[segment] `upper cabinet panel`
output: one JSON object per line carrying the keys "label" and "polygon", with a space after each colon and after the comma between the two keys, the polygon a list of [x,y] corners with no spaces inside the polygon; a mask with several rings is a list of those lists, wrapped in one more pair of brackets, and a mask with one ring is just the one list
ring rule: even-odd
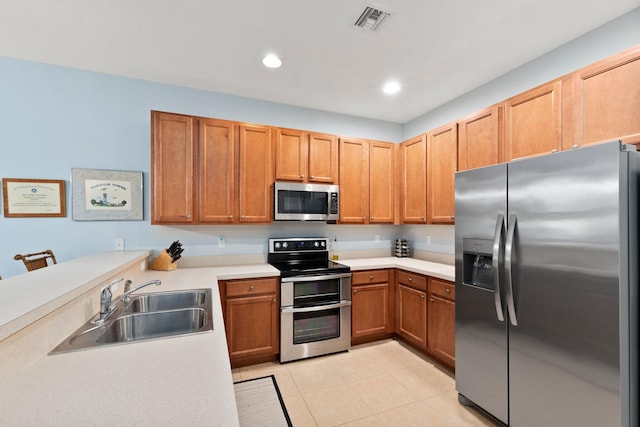
{"label": "upper cabinet panel", "polygon": [[509,161],[514,159],[551,153],[561,150],[561,130],[562,80],[555,80],[509,99],[505,103],[506,136],[505,145],[506,151],[504,160]]}
{"label": "upper cabinet panel", "polygon": [[308,133],[308,178],[309,182],[327,183],[327,184],[338,183],[338,172],[339,168],[338,161],[338,138],[334,135],[315,133]]}
{"label": "upper cabinet panel", "polygon": [[401,179],[400,177],[401,201],[400,214],[402,223],[427,223],[427,190],[426,186],[427,172],[426,167],[427,159],[426,155],[427,145],[427,135],[425,134],[401,143],[400,168]]}
{"label": "upper cabinet panel", "polygon": [[640,47],[636,47],[582,69],[574,74],[574,120],[573,143],[575,147],[619,139],[631,138],[640,136]]}
{"label": "upper cabinet panel", "polygon": [[369,190],[369,142],[365,139],[340,139],[340,223],[346,223],[365,224],[369,215],[369,202],[368,198]]}
{"label": "upper cabinet panel", "polygon": [[309,133],[304,131],[278,128],[275,132],[275,148],[276,180],[300,182],[338,183],[338,138],[332,135],[317,133]]}
{"label": "upper cabinet panel", "polygon": [[152,166],[151,179],[152,197],[151,220],[152,224],[160,223],[189,224],[194,222],[193,186],[194,170],[194,118],[189,116],[157,112],[153,111],[151,115],[152,125],[152,136],[151,160]]}
{"label": "upper cabinet panel", "polygon": [[458,120],[458,171],[467,170],[497,164],[504,161],[504,149],[503,136],[504,132],[503,113],[503,107],[499,105],[495,105]]}
{"label": "upper cabinet panel", "polygon": [[239,223],[272,223],[273,211],[273,186],[274,176],[272,164],[272,144],[272,130],[269,126],[249,125],[244,124],[239,126],[239,190],[238,195]]}
{"label": "upper cabinet panel", "polygon": [[450,224],[454,223],[455,173],[457,169],[457,123],[454,122],[429,132],[427,147],[427,181],[428,189],[427,196],[428,206],[427,210],[429,223]]}

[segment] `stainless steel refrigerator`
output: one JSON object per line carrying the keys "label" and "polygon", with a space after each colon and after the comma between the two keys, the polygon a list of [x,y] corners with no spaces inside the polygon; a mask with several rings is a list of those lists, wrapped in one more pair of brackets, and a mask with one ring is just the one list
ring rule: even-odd
{"label": "stainless steel refrigerator", "polygon": [[461,404],[474,404],[504,423],[513,426],[638,426],[638,418],[638,198],[640,153],[618,141],[457,173],[455,182],[456,342],[456,386]]}

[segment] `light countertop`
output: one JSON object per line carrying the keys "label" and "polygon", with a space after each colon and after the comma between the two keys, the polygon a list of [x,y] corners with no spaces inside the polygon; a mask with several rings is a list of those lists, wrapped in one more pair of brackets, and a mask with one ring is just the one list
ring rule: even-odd
{"label": "light countertop", "polygon": [[[163,282],[160,288],[153,286],[142,289],[140,293],[197,288],[213,288],[213,332],[91,349],[54,355],[43,355],[28,367],[7,378],[0,390],[0,425],[118,425],[203,425],[230,426],[239,425],[217,281],[221,280],[279,276],[279,271],[267,264],[220,267],[186,268],[168,272],[147,270],[139,272],[134,285],[142,280],[159,279]],[[96,286],[96,277],[83,277],[84,272],[89,275],[94,262],[108,258],[108,265],[97,274],[104,279],[119,261],[124,267],[133,265],[148,256],[148,252],[81,258],[89,264],[83,267],[81,261],[60,264],[59,271],[49,270],[36,275],[30,273],[16,281],[22,284],[44,276],[69,298],[80,291],[64,287],[73,269],[80,270],[80,279],[74,281],[76,286],[83,280]],[[384,257],[365,259],[342,259],[337,261],[351,267],[353,271],[383,268],[399,268],[452,281],[454,277],[454,266],[407,258]],[[39,304],[32,303],[32,307],[22,307],[28,319],[51,306],[43,297]],[[6,331],[28,321],[8,317],[4,325]],[[2,291],[8,295],[17,288],[10,286]]]}

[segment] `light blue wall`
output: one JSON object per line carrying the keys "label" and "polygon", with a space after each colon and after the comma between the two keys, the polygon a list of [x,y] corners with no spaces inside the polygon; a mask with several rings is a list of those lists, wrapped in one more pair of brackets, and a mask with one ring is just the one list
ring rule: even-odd
{"label": "light blue wall", "polygon": [[[67,187],[67,218],[0,218],[0,275],[6,277],[24,272],[22,264],[12,259],[14,254],[33,252],[51,247],[61,262],[94,252],[113,250],[115,238],[125,238],[125,249],[161,249],[177,238],[185,245],[185,255],[266,253],[266,238],[273,236],[339,236],[341,250],[388,248],[394,238],[403,237],[412,240],[415,249],[453,254],[453,227],[425,226],[356,226],[313,224],[283,224],[248,226],[151,226],[149,221],[150,109],[325,132],[334,134],[398,142],[633,45],[640,43],[640,8],[617,20],[405,125],[384,122],[288,106],[221,94],[0,57],[0,177],[19,178],[64,179]],[[70,168],[86,168],[142,171],[144,175],[144,221],[73,222],[72,218]],[[227,246],[223,249],[217,248],[217,237],[225,235]],[[380,244],[374,241],[375,234],[380,235]]]}
{"label": "light blue wall", "polygon": [[569,73],[575,70],[634,46],[640,44],[640,7],[632,11],[508,73],[460,97],[405,124],[403,138],[405,140],[450,122],[534,87]]}

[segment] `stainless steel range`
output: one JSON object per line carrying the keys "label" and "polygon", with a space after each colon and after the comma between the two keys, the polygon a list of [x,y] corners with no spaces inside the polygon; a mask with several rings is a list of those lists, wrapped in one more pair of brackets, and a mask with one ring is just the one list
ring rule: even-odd
{"label": "stainless steel range", "polygon": [[280,270],[281,285],[280,363],[348,350],[350,346],[351,328],[351,275],[349,267],[329,260],[328,255],[329,238],[286,238],[284,239],[269,239],[268,263]]}

